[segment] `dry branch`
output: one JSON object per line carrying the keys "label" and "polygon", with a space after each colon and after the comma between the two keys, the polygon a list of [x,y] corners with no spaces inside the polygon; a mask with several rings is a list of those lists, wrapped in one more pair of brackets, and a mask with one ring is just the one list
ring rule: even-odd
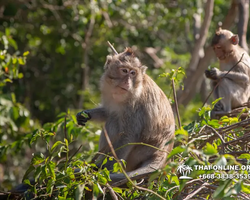
{"label": "dry branch", "polygon": [[107,42],[109,46],[116,55],[118,54],[118,53],[113,46],[108,40]]}

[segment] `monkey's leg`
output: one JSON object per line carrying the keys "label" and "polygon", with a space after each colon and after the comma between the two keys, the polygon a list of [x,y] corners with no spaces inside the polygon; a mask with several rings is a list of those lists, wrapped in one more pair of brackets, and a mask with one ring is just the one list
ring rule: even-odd
{"label": "monkey's leg", "polygon": [[[142,166],[135,170],[128,172],[125,173],[131,178],[139,176],[141,179],[143,174],[148,175],[148,174],[153,172],[157,170],[162,167],[163,163],[165,163],[167,154],[164,154],[164,156],[162,152],[160,153],[163,155],[156,155],[152,158],[143,163]],[[111,184],[114,183],[122,181],[124,183],[128,182],[126,176],[122,173],[119,174],[110,174],[111,182]]]}
{"label": "monkey's leg", "polygon": [[[137,163],[137,168],[131,171],[127,172],[127,174],[130,178],[135,179],[138,177],[140,178],[147,177],[151,173],[165,166],[166,164],[166,160],[168,153],[166,152],[170,152],[173,148],[174,143],[172,142],[170,143],[163,148],[165,152],[161,151],[155,151],[155,149],[149,147],[143,146],[140,147],[138,146],[137,153],[133,154],[131,159],[133,159],[135,163],[136,161]],[[110,174],[111,182],[112,183],[120,182],[124,183],[128,182],[126,176],[122,173],[120,174]],[[145,153],[143,155],[142,151],[143,152]]]}
{"label": "monkey's leg", "polygon": [[233,89],[228,87],[231,85],[232,85],[232,81],[226,78],[225,78],[221,80],[221,81],[217,88],[216,88],[214,92],[214,96],[216,99],[221,98],[222,98],[215,106],[211,113],[211,118],[219,118],[224,115],[226,115],[231,111],[232,107],[232,101],[233,95],[231,90]]}

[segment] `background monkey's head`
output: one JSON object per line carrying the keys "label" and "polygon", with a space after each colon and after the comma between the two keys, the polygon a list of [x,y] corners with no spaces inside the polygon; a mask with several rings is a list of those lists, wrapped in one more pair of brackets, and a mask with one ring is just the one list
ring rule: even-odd
{"label": "background monkey's head", "polygon": [[220,60],[224,60],[225,59],[233,52],[235,47],[238,45],[239,41],[238,35],[235,35],[230,31],[223,29],[219,28],[216,32],[212,40],[212,46],[216,55]]}
{"label": "background monkey's head", "polygon": [[114,101],[117,103],[122,103],[132,99],[140,94],[142,90],[143,78],[145,74],[147,67],[143,66],[139,60],[134,54],[131,48],[126,48],[125,51],[117,55],[112,56],[108,56],[104,67],[105,71],[102,77],[101,82],[101,86],[102,94],[110,97],[105,97],[110,99],[110,101]]}

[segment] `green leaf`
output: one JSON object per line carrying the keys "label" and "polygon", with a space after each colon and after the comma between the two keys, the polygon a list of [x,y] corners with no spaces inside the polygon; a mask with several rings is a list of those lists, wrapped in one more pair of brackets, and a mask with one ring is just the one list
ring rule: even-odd
{"label": "green leaf", "polygon": [[113,171],[114,173],[119,172],[121,172],[122,171],[119,164],[118,163],[114,163],[113,167]]}
{"label": "green leaf", "polygon": [[36,169],[35,168],[33,165],[30,165],[28,169],[25,173],[23,177],[23,179],[26,179],[29,174]]}
{"label": "green leaf", "polygon": [[23,53],[23,56],[25,56],[29,55],[29,51],[27,51]]}
{"label": "green leaf", "polygon": [[10,36],[10,29],[8,28],[5,29],[5,34],[6,36]]}
{"label": "green leaf", "polygon": [[37,182],[38,178],[39,178],[42,172],[42,167],[40,166],[38,166],[35,171],[34,178],[35,178],[35,182]]}
{"label": "green leaf", "polygon": [[18,48],[17,44],[12,38],[8,37],[9,44],[13,47],[14,47],[15,50],[19,49]]}
{"label": "green leaf", "polygon": [[112,189],[116,192],[122,194],[122,189],[121,189],[117,187],[113,187]]}
{"label": "green leaf", "polygon": [[65,137],[64,140],[66,148],[68,148],[68,141]]}
{"label": "green leaf", "polygon": [[31,162],[33,165],[37,165],[40,164],[45,161],[44,156],[42,153],[38,153],[34,154],[34,155]]}
{"label": "green leaf", "polygon": [[208,121],[208,125],[212,126],[214,128],[218,128],[222,125],[220,123],[219,125],[219,120],[213,119],[210,121]]}
{"label": "green leaf", "polygon": [[223,98],[220,98],[216,99],[216,100],[212,102],[212,110],[214,108],[215,104],[221,100]]}
{"label": "green leaf", "polygon": [[17,63],[17,58],[16,57],[12,57],[12,63],[15,64]]}
{"label": "green leaf", "polygon": [[75,177],[73,169],[70,167],[68,167],[66,171],[67,175],[71,178],[69,179],[75,179]]}
{"label": "green leaf", "polygon": [[50,161],[48,165],[47,164],[50,173],[53,179],[55,180],[56,178],[55,172],[55,168],[56,164],[54,162]]}
{"label": "green leaf", "polygon": [[103,160],[102,165],[105,165],[107,162],[107,157]]}
{"label": "green leaf", "polygon": [[24,181],[23,179],[23,183],[27,185],[32,186],[29,179],[25,179]]}
{"label": "green leaf", "polygon": [[213,194],[213,198],[215,199],[219,199],[223,198],[225,194],[225,190],[230,184],[232,180],[229,179],[229,180],[224,181],[223,184],[218,187],[217,188]]}
{"label": "green leaf", "polygon": [[168,158],[174,157],[173,156],[183,152],[187,149],[181,146],[177,146],[179,147],[176,147],[172,150],[168,156]]}
{"label": "green leaf", "polygon": [[19,79],[23,78],[23,73],[19,73],[18,76]]}
{"label": "green leaf", "polygon": [[250,194],[250,185],[245,183],[243,183],[242,186],[242,192],[249,194]]}
{"label": "green leaf", "polygon": [[18,58],[18,63],[21,65],[25,65],[25,62],[23,58]]}
{"label": "green leaf", "polygon": [[179,135],[180,134],[181,135],[188,136],[188,133],[185,129],[184,130],[182,126],[181,129],[179,129],[175,131],[175,135]]}
{"label": "green leaf", "polygon": [[98,182],[99,182],[104,185],[109,181],[102,175],[103,174],[97,173],[97,174]]}
{"label": "green leaf", "polygon": [[101,193],[103,193],[103,191],[101,187],[98,183],[94,184],[93,185],[93,192],[95,197],[96,197]]}
{"label": "green leaf", "polygon": [[204,153],[207,155],[214,155],[218,153],[215,147],[209,143],[206,143],[205,150],[204,148]]}
{"label": "green leaf", "polygon": [[249,160],[250,158],[250,154],[246,153],[242,154],[237,158],[240,159],[245,159]]}
{"label": "green leaf", "polygon": [[7,82],[13,83],[12,82],[12,80],[8,78],[6,79],[4,79],[5,84]]}
{"label": "green leaf", "polygon": [[241,190],[241,187],[242,181],[240,181],[236,183],[227,191],[224,192],[227,193],[223,196],[228,197],[229,197],[233,195],[237,195]]}
{"label": "green leaf", "polygon": [[54,186],[54,182],[55,183],[53,179],[49,179],[47,185],[46,186],[46,190],[48,194],[52,194]]}
{"label": "green leaf", "polygon": [[62,146],[64,143],[60,141],[57,141],[51,148],[51,152],[53,152],[53,151],[57,146],[61,144]]}
{"label": "green leaf", "polygon": [[15,103],[16,103],[16,97],[14,93],[11,93],[12,102]]}
{"label": "green leaf", "polygon": [[102,173],[105,178],[110,181],[111,181],[110,176],[110,172],[106,169],[108,168],[104,168],[101,173]]}

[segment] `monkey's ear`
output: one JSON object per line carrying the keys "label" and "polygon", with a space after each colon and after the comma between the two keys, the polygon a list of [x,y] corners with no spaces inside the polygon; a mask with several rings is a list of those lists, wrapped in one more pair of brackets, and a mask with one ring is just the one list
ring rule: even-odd
{"label": "monkey's ear", "polygon": [[142,75],[143,74],[145,74],[147,69],[147,67],[143,65],[144,66],[141,66]]}
{"label": "monkey's ear", "polygon": [[237,45],[239,43],[239,39],[238,35],[233,35],[230,39],[230,40],[233,45]]}
{"label": "monkey's ear", "polygon": [[104,66],[104,69],[107,69],[112,60],[112,56],[108,55],[106,59],[106,62]]}
{"label": "monkey's ear", "polygon": [[126,47],[125,51],[126,55],[133,56],[135,56],[133,51],[132,48],[128,47]]}
{"label": "monkey's ear", "polygon": [[216,32],[214,32],[218,35],[219,35],[222,29],[220,26],[216,29]]}

